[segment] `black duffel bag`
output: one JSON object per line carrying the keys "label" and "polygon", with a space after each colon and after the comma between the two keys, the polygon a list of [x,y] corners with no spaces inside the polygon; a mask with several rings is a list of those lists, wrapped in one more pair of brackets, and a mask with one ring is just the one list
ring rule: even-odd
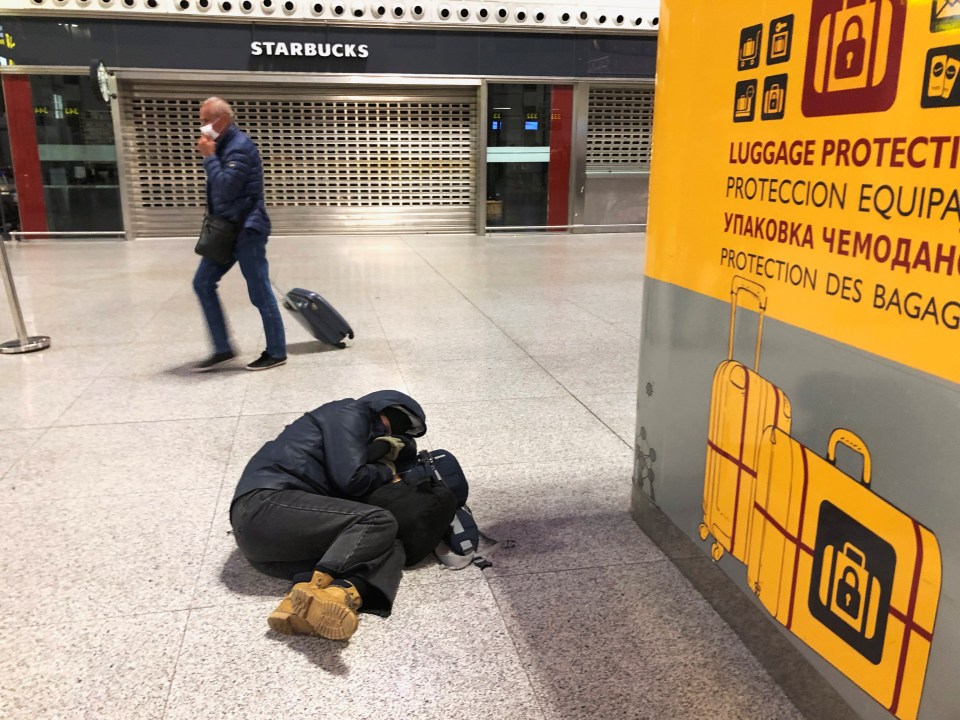
{"label": "black duffel bag", "polygon": [[219,216],[208,213],[204,217],[195,251],[199,255],[217,264],[224,264],[233,260],[236,241],[240,231],[238,224]]}
{"label": "black duffel bag", "polygon": [[457,510],[457,499],[447,487],[433,477],[409,477],[384,485],[365,496],[361,501],[387,510],[395,517],[398,523],[398,538],[403,545],[406,556],[405,565],[410,566],[416,564],[432,552],[440,542],[444,534],[448,530]]}

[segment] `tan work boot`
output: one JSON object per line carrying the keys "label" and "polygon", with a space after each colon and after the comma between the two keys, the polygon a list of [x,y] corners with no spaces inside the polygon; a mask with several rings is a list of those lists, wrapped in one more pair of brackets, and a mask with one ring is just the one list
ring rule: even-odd
{"label": "tan work boot", "polygon": [[314,634],[333,640],[347,640],[353,635],[357,628],[359,620],[357,612],[363,601],[354,586],[344,587],[337,585],[329,585],[324,588],[305,583],[296,585],[291,591],[290,596],[294,610],[299,619],[306,622]]}
{"label": "tan work boot", "polygon": [[[271,629],[279,633],[288,635],[301,634],[314,635],[314,630],[307,621],[299,617],[295,612],[291,597],[292,589],[268,617],[268,624]],[[333,577],[319,571],[315,571],[312,578],[309,582],[299,583],[293,587],[303,586],[314,586],[318,588],[326,588],[333,581]]]}

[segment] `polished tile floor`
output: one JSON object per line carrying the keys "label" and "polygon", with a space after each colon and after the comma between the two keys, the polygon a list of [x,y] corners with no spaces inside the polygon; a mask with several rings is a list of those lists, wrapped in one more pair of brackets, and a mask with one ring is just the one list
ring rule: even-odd
{"label": "polished tile floor", "polygon": [[[728,627],[633,522],[628,515],[644,249],[643,235],[553,235],[516,237],[424,236],[274,238],[269,248],[273,278],[283,287],[302,286],[323,292],[352,323],[358,335],[347,350],[324,349],[288,317],[289,365],[263,373],[246,373],[241,363],[207,376],[191,374],[187,366],[208,352],[205,330],[190,282],[196,259],[189,241],[8,244],[29,329],[53,337],[52,349],[28,356],[0,356],[0,718],[376,719],[799,718],[797,711]],[[471,505],[487,532],[503,542],[491,569],[450,571],[426,562],[406,573],[392,618],[365,617],[350,644],[274,635],[264,619],[288,587],[253,571],[234,548],[226,513],[235,483],[248,457],[297,415],[327,401],[384,388],[404,389],[423,403],[428,417],[427,445],[458,454],[471,480]],[[220,286],[234,335],[245,362],[262,351],[261,326],[236,268]],[[0,341],[15,336],[6,303],[0,299]]]}

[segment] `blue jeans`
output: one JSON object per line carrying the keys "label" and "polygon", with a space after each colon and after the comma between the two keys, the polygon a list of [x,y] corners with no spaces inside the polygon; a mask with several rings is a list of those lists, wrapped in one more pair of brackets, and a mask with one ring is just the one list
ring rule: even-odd
{"label": "blue jeans", "polygon": [[260,311],[266,338],[266,352],[273,358],[286,358],[285,332],[278,304],[270,284],[268,263],[266,257],[267,236],[244,229],[238,237],[233,260],[222,265],[202,257],[193,281],[193,286],[205,316],[216,353],[228,352],[232,350],[228,336],[225,319],[217,291],[219,281],[237,262],[246,281],[250,302]]}

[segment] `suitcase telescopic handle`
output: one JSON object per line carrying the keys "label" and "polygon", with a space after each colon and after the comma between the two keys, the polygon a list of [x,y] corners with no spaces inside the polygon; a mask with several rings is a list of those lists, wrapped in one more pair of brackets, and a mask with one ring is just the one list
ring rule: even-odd
{"label": "suitcase telescopic handle", "polygon": [[740,293],[745,292],[753,296],[757,301],[759,309],[759,319],[755,354],[754,371],[759,372],[760,351],[762,338],[763,321],[767,303],[766,291],[764,287],[752,281],[740,276],[735,276],[732,281],[731,292],[731,303],[730,326],[728,350],[728,360],[732,360],[734,351],[734,333],[736,313]]}
{"label": "suitcase telescopic handle", "polygon": [[850,430],[842,428],[839,428],[834,430],[830,437],[828,446],[827,459],[831,464],[836,465],[836,449],[838,444],[842,443],[863,457],[863,473],[860,481],[866,486],[870,485],[872,472],[870,455],[866,445],[862,439]]}

